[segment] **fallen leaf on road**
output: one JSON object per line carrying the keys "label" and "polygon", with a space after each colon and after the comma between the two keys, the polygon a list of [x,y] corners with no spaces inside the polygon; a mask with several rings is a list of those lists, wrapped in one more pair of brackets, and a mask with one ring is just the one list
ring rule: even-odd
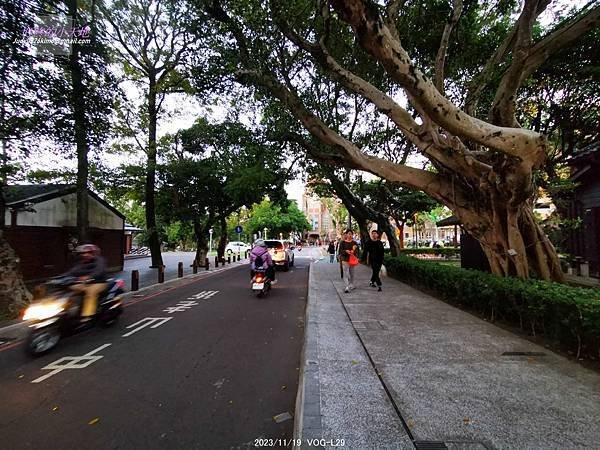
{"label": "fallen leaf on road", "polygon": [[25,375],[20,375],[19,374],[18,379],[22,379],[24,376]]}
{"label": "fallen leaf on road", "polygon": [[276,423],[279,423],[292,419],[292,415],[288,412],[285,412],[272,417],[273,419]]}
{"label": "fallen leaf on road", "polygon": [[281,390],[283,390],[287,389],[287,386],[286,385],[282,385]]}
{"label": "fallen leaf on road", "polygon": [[463,418],[463,422],[466,426],[467,425],[470,423],[470,419],[468,418]]}
{"label": "fallen leaf on road", "polygon": [[52,411],[58,411],[59,410],[59,406],[54,406],[52,409]]}
{"label": "fallen leaf on road", "polygon": [[407,422],[407,426],[410,428],[413,428],[415,424],[415,422],[411,419],[410,418]]}
{"label": "fallen leaf on road", "polygon": [[357,365],[358,363],[358,361],[356,360],[352,360],[351,363],[353,365]]}
{"label": "fallen leaf on road", "polygon": [[93,419],[88,422],[89,425],[94,425],[98,423],[100,419],[99,418],[99,417]]}
{"label": "fallen leaf on road", "polygon": [[229,404],[233,404],[233,400],[231,400],[230,399]]}

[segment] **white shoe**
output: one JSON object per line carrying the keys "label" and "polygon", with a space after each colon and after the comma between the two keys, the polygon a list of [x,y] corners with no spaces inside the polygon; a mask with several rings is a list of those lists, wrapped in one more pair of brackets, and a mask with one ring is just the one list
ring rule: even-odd
{"label": "white shoe", "polygon": [[347,286],[344,290],[345,293],[349,293],[350,291],[348,287]]}
{"label": "white shoe", "polygon": [[350,290],[354,290],[355,288],[356,287],[352,284],[350,285],[349,286]]}

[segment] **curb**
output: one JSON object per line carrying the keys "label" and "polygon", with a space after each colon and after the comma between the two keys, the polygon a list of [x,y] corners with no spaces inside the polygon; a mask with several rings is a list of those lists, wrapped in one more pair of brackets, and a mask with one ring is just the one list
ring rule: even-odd
{"label": "curb", "polygon": [[[179,282],[191,280],[190,283],[181,283],[181,285],[185,285],[208,276],[217,274],[230,269],[246,264],[244,261],[235,262],[221,269],[200,272],[197,274],[189,274],[179,278],[175,278],[167,280],[163,283],[157,283],[143,287],[136,291],[128,291],[123,294],[123,299],[127,301],[139,296],[140,297],[145,296],[145,291],[154,291],[148,294],[159,294],[165,291],[170,290],[179,286],[168,286]],[[11,346],[24,338],[28,330],[28,323],[21,320],[13,320],[4,325],[0,324],[0,336],[8,333],[12,333],[10,344]],[[0,351],[2,350],[2,346],[0,346]],[[126,302],[124,306],[128,306]],[[139,298],[139,301],[144,300]]]}
{"label": "curb", "polygon": [[294,440],[294,449],[299,448],[309,439],[321,439],[323,434],[322,419],[320,405],[321,400],[319,376],[318,343],[318,313],[316,309],[316,301],[312,287],[312,266],[316,262],[312,262],[309,267],[309,277],[307,301],[305,316],[305,331],[304,342],[301,354],[301,363],[298,390],[296,400],[294,430],[293,436]]}

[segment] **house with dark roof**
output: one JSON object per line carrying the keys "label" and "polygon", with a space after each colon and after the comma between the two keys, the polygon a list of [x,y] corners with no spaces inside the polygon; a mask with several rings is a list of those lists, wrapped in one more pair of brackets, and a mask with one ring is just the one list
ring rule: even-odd
{"label": "house with dark roof", "polygon": [[574,153],[568,162],[571,168],[571,179],[576,185],[569,213],[571,219],[581,219],[581,226],[576,230],[572,232],[569,238],[569,253],[580,258],[589,264],[589,275],[600,278],[600,144],[600,140]]}
{"label": "house with dark roof", "polygon": [[[25,280],[35,280],[57,275],[67,270],[73,262],[73,250],[78,243],[76,236],[77,206],[75,185],[50,184],[46,185],[17,185],[9,186],[4,189],[5,205],[5,237],[18,255],[22,272]],[[89,208],[89,225],[90,241],[100,247],[105,258],[110,271],[119,271],[123,269],[124,230],[125,218],[121,213],[88,188]]]}

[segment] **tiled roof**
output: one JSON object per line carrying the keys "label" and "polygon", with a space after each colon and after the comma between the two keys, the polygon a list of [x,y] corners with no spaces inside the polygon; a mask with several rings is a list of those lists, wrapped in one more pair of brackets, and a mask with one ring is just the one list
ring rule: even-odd
{"label": "tiled roof", "polygon": [[58,193],[64,191],[69,191],[75,189],[75,185],[61,184],[48,184],[46,185],[15,185],[7,186],[4,191],[5,200],[7,204],[16,203],[33,200],[37,197],[41,197],[50,194]]}

